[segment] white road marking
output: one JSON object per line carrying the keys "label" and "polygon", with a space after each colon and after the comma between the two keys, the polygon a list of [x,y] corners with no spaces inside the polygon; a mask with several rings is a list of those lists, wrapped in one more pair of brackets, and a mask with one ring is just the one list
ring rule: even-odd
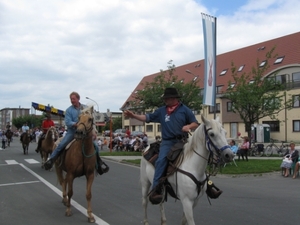
{"label": "white road marking", "polygon": [[[62,196],[62,192],[61,191],[46,180],[31,170],[27,167],[22,164],[19,165],[21,166],[30,173],[37,178],[61,197]],[[71,202],[72,206],[76,208],[79,211],[86,216],[87,209],[86,209],[75,201],[73,200],[71,200]],[[109,224],[100,218],[93,214],[96,221],[95,224],[104,225],[109,225]]]}
{"label": "white road marking", "polygon": [[10,165],[19,164],[16,160],[5,160],[6,163]]}
{"label": "white road marking", "polygon": [[41,181],[29,181],[27,182],[20,182],[14,183],[0,184],[0,187],[5,186],[18,185],[22,184],[26,184],[37,183]]}
{"label": "white road marking", "polygon": [[34,159],[23,159],[30,164],[36,164],[40,163],[40,162]]}

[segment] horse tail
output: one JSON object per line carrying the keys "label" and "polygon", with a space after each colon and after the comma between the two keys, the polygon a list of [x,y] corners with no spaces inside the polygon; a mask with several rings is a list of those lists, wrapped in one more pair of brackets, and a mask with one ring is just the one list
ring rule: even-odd
{"label": "horse tail", "polygon": [[63,171],[61,167],[55,163],[55,167],[57,178],[58,181],[61,186],[63,185],[64,178],[63,175]]}

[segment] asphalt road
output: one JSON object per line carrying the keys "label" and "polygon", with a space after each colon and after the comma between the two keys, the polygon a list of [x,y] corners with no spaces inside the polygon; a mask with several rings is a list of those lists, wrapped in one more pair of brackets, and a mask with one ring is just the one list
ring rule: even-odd
{"label": "asphalt road", "polygon": [[[74,225],[87,223],[85,192],[85,177],[77,178],[74,183],[73,208],[73,215],[69,217],[64,217],[65,207],[61,202],[61,196],[60,187],[57,183],[55,172],[41,169],[40,156],[34,152],[36,145],[35,143],[30,144],[29,155],[23,155],[20,142],[16,138],[11,147],[0,152],[0,224],[10,225],[21,224],[70,224]],[[223,192],[219,199],[211,200],[211,206],[207,200],[206,196],[202,197],[194,210],[194,216],[196,224],[217,225],[225,224],[236,225],[241,224],[245,225],[262,224],[299,224],[300,178],[295,179],[282,177],[279,172],[259,176],[241,176],[235,177],[219,175],[211,178]],[[137,167],[106,160],[110,167],[109,173],[96,177],[93,186],[93,195],[92,200],[93,212],[96,217],[96,223],[104,225],[137,225],[142,224],[143,216],[143,210],[141,204],[141,188],[139,182],[139,171]],[[170,198],[165,206],[168,225],[180,224],[182,213],[182,207],[180,202]],[[159,208],[150,204],[148,208],[148,217],[151,225],[160,224]]]}

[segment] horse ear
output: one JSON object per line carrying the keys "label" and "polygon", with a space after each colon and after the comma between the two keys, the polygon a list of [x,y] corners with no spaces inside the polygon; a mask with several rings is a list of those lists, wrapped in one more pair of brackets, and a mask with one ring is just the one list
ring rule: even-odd
{"label": "horse ear", "polygon": [[208,119],[206,119],[201,113],[201,119],[206,126],[208,126],[210,123]]}

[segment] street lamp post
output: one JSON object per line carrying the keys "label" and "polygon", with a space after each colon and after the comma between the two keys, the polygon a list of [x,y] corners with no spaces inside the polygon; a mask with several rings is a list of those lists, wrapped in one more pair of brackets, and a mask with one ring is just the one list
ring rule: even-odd
{"label": "street lamp post", "polygon": [[85,98],[88,99],[94,102],[95,103],[96,103],[98,111],[96,112],[99,112],[99,107],[98,103],[94,100],[88,97]]}
{"label": "street lamp post", "polygon": [[197,76],[189,70],[186,70],[185,72],[190,74],[194,76],[193,82],[194,80],[195,82],[198,78],[198,76]]}

